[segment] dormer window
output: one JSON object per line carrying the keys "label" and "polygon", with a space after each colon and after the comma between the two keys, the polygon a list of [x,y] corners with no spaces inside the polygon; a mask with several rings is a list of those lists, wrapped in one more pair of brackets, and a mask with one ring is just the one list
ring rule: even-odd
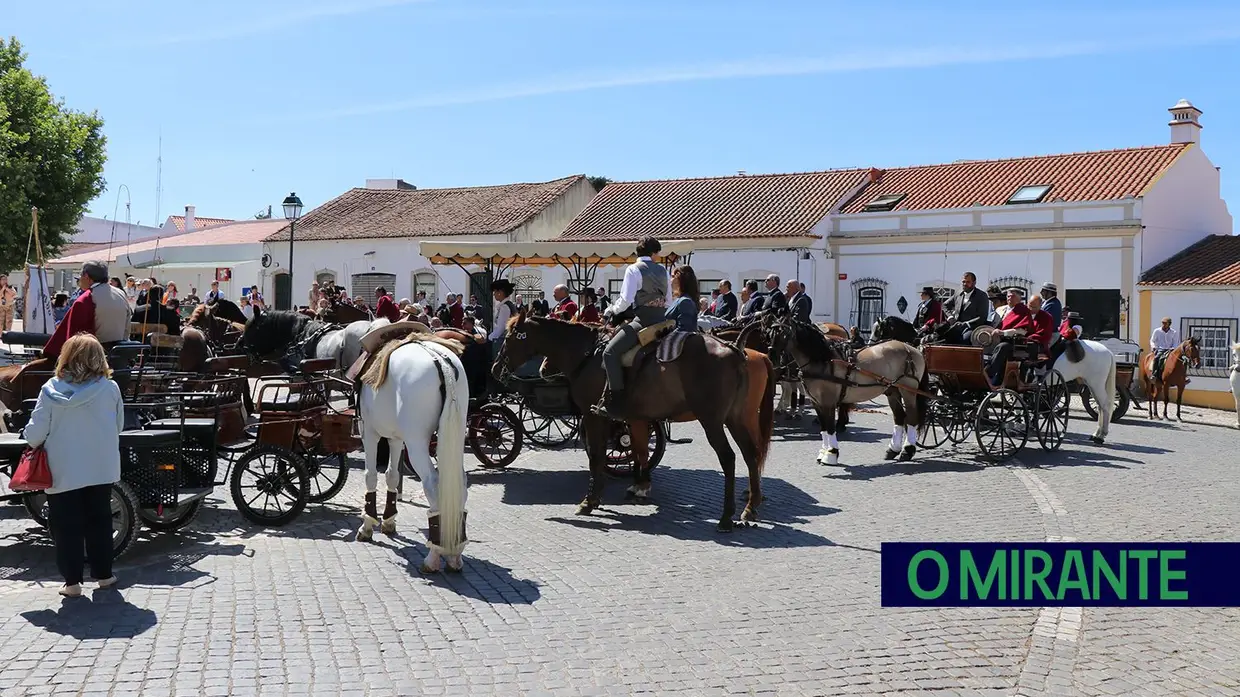
{"label": "dormer window", "polygon": [[907,194],[888,194],[880,196],[863,207],[863,212],[872,212],[891,211]]}
{"label": "dormer window", "polygon": [[1041,202],[1049,192],[1052,187],[1051,185],[1030,185],[1019,188],[1005,203],[1009,205],[1014,204],[1029,204]]}

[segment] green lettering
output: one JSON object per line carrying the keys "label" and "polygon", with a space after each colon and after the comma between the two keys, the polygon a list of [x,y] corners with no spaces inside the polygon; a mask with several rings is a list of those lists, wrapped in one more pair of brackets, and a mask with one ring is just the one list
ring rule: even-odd
{"label": "green lettering", "polygon": [[[949,582],[949,572],[946,560],[939,552],[932,550],[922,550],[913,556],[910,561],[907,575],[910,590],[919,598],[925,600],[930,600],[939,598],[947,587]],[[917,571],[920,563],[927,559],[933,560],[939,567],[939,582],[932,591],[926,591],[920,585],[917,578]]]}
{"label": "green lettering", "polygon": [[961,569],[960,597],[963,601],[969,598],[969,588],[973,587],[976,591],[976,598],[980,600],[987,600],[992,586],[998,578],[998,599],[1006,599],[1006,590],[1005,586],[1006,576],[1005,572],[1007,555],[1005,550],[998,550],[992,558],[984,582],[980,577],[979,571],[970,550],[961,550]]}
{"label": "green lettering", "polygon": [[1080,594],[1082,600],[1090,600],[1090,594],[1081,550],[1066,550],[1064,562],[1060,575],[1056,600],[1063,600],[1068,589],[1076,589]]}
{"label": "green lettering", "polygon": [[1127,551],[1120,551],[1119,576],[1117,577],[1105,556],[1100,550],[1094,550],[1092,557],[1093,574],[1092,575],[1093,597],[1097,599],[1101,598],[1101,575],[1106,577],[1109,584],[1119,600],[1126,600],[1127,596],[1126,580],[1127,576]]}
{"label": "green lettering", "polygon": [[1169,589],[1169,580],[1186,580],[1186,570],[1172,571],[1169,567],[1169,560],[1174,559],[1186,559],[1186,550],[1162,550],[1159,555],[1160,567],[1160,599],[1167,600],[1188,600],[1188,592],[1183,590],[1173,591]]}
{"label": "green lettering", "polygon": [[[1054,597],[1045,581],[1046,577],[1050,574],[1052,565],[1050,555],[1043,550],[1033,549],[1026,549],[1024,555],[1024,563],[1026,574],[1024,584],[1024,600],[1034,600],[1033,587],[1036,583],[1041,589],[1043,599],[1053,599]],[[1035,559],[1042,561],[1042,569],[1034,571],[1032,564]]]}
{"label": "green lettering", "polygon": [[1158,553],[1153,550],[1131,550],[1129,553],[1129,558],[1139,560],[1138,586],[1138,599],[1145,600],[1149,598],[1148,590],[1149,580],[1149,562],[1156,557]]}
{"label": "green lettering", "polygon": [[1010,586],[1009,599],[1020,599],[1020,554],[1018,550],[1013,550],[1010,556]]}

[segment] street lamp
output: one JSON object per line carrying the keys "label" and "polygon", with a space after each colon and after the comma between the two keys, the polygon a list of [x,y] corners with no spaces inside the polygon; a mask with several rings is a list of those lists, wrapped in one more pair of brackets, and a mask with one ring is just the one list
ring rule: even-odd
{"label": "street lamp", "polygon": [[289,297],[290,307],[287,309],[292,309],[293,285],[293,258],[294,230],[296,221],[300,218],[303,207],[302,202],[293,191],[289,196],[285,198],[282,204],[285,218],[290,221],[290,242],[289,255],[288,278]]}

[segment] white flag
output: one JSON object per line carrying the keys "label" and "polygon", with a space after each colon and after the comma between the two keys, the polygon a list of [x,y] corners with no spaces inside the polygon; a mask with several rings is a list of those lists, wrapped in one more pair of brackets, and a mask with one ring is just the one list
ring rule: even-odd
{"label": "white flag", "polygon": [[49,282],[47,270],[33,264],[28,264],[26,271],[26,281],[24,289],[24,304],[22,318],[24,332],[34,333],[51,334],[55,331],[55,324],[51,302],[53,293]]}

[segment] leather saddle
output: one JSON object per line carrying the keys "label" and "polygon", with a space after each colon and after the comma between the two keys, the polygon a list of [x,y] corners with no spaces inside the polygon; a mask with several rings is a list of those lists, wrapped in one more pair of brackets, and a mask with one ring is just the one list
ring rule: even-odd
{"label": "leather saddle", "polygon": [[638,345],[621,355],[621,365],[629,369],[638,363],[638,358],[654,351],[658,347],[659,343],[675,326],[675,320],[664,320],[664,321],[645,327],[638,331]]}
{"label": "leather saddle", "polygon": [[413,333],[432,333],[431,329],[423,323],[410,320],[401,320],[371,330],[360,339],[362,353],[348,369],[345,376],[349,381],[355,381],[364,373],[370,362],[370,358],[377,353],[382,347],[391,342],[401,340]]}

